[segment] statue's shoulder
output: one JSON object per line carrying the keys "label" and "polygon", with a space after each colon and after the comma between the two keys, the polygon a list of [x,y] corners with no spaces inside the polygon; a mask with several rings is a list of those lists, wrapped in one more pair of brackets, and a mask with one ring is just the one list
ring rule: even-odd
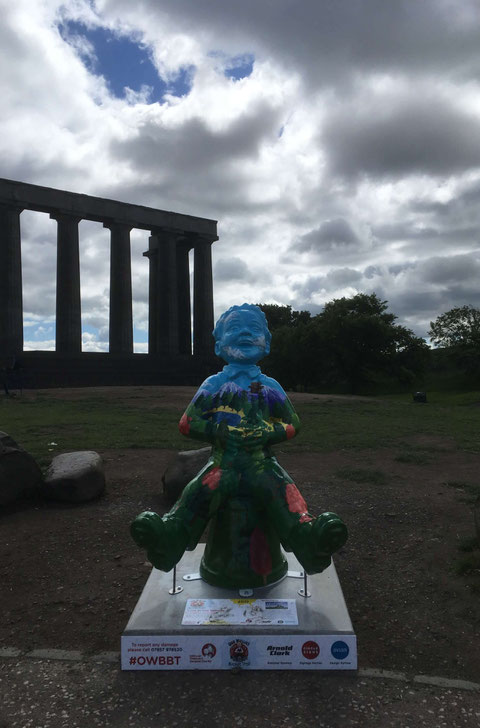
{"label": "statue's shoulder", "polygon": [[282,387],[277,380],[262,373],[260,377],[260,381],[262,385],[281,393],[285,395],[285,393]]}
{"label": "statue's shoulder", "polygon": [[202,392],[208,393],[212,394],[218,392],[221,388],[228,380],[228,376],[222,371],[208,377],[200,386],[198,390],[197,395]]}

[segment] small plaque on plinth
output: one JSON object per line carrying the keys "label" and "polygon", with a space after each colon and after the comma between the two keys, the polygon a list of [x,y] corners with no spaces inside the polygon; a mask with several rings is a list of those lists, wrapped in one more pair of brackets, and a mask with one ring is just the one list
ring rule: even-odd
{"label": "small plaque on plinth", "polygon": [[287,554],[291,573],[276,584],[253,590],[252,597],[244,598],[236,591],[211,586],[200,579],[187,578],[198,569],[204,546],[200,545],[192,552],[187,552],[177,567],[176,579],[185,589],[171,595],[172,575],[153,569],[122,636],[122,670],[255,669],[270,670],[355,670],[357,666],[356,639],[334,565],[321,573],[308,577],[309,599],[301,595],[304,584],[302,567],[292,554]]}

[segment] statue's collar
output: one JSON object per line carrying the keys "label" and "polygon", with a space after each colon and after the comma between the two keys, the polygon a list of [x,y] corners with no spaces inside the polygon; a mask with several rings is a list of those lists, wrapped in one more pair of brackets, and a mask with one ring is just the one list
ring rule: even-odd
{"label": "statue's collar", "polygon": [[242,376],[246,376],[253,381],[258,380],[261,374],[261,370],[259,366],[253,364],[251,365],[246,365],[231,363],[224,366],[223,371],[227,376],[231,380],[239,378]]}

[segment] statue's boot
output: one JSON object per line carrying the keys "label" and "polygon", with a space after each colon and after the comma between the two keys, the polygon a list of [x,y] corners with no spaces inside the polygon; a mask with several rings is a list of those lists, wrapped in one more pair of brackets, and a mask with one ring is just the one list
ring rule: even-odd
{"label": "statue's boot", "polygon": [[307,573],[311,574],[323,572],[331,563],[331,555],[340,549],[347,542],[348,534],[346,525],[335,513],[325,512],[313,520],[294,526],[288,538],[291,549],[302,565]]}
{"label": "statue's boot", "polygon": [[147,557],[154,567],[166,572],[170,571],[181,559],[189,543],[189,534],[187,528],[182,520],[173,516],[161,518],[156,512],[146,511],[137,516],[131,525],[130,532],[137,545],[147,550]]}

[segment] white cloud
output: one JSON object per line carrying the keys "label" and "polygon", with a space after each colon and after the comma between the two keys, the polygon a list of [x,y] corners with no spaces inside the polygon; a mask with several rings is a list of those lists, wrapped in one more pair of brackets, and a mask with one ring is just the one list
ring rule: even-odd
{"label": "white cloud", "polygon": [[[289,0],[277,0],[275,5],[248,0],[241,4],[222,0],[137,0],[65,0],[19,0],[4,7],[0,36],[0,58],[7,71],[0,76],[0,158],[4,177],[218,219],[220,239],[213,247],[216,313],[239,299],[255,302],[269,300],[315,311],[327,300],[357,291],[376,292],[390,301],[392,311],[421,333],[427,320],[454,305],[480,302],[473,280],[478,270],[480,179],[480,83],[480,19],[477,2],[467,0],[459,6],[451,0],[404,0],[395,3],[373,0],[327,3],[304,0],[301,13]],[[145,47],[163,80],[173,90],[158,103],[150,103],[149,89],[140,83],[121,100],[110,95],[108,81],[95,73],[96,48],[88,38],[88,29],[101,27],[130,38]],[[46,215],[22,213],[25,322],[47,326],[55,317],[55,224]],[[105,350],[108,334],[108,232],[93,224],[81,223],[82,306],[85,350]],[[147,248],[146,234],[132,233],[134,315],[139,351],[148,328],[148,263],[141,253]],[[81,37],[62,37],[56,26],[69,20],[82,22],[87,30]],[[253,64],[251,73],[236,81],[227,71],[243,57]],[[174,95],[175,82],[188,69],[192,86],[187,94]],[[46,330],[42,347],[52,344]]]}

